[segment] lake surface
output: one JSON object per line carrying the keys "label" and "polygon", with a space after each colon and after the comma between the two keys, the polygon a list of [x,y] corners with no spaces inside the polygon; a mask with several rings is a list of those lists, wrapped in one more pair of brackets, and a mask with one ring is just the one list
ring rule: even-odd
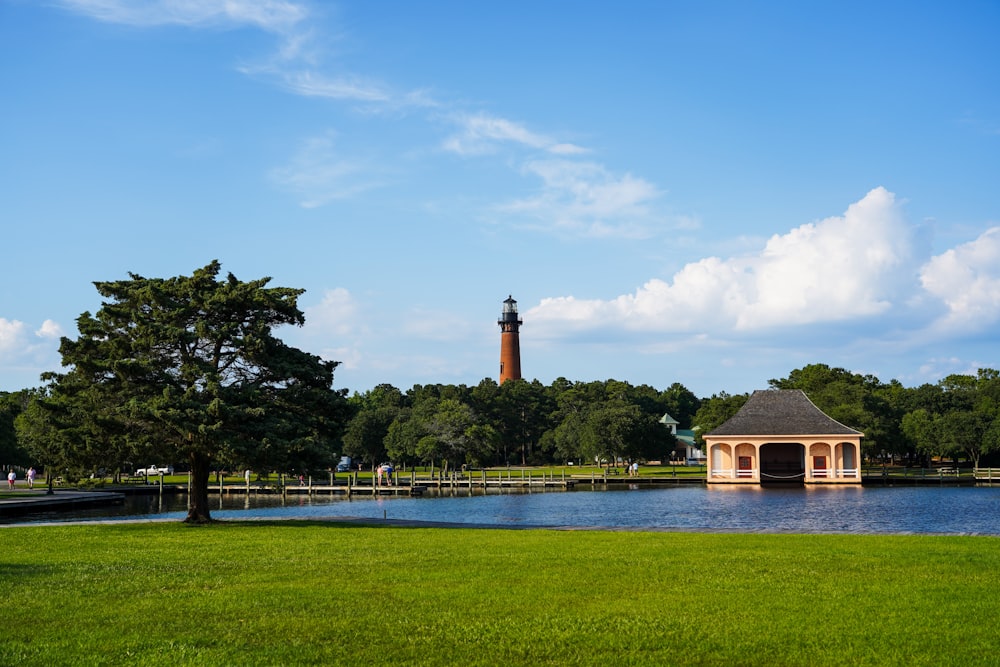
{"label": "lake surface", "polygon": [[[213,506],[213,517],[221,519],[246,519],[287,518],[316,519],[335,517],[408,520],[511,527],[558,527],[748,532],[825,533],[891,533],[1000,535],[1000,487],[827,487],[781,489],[750,487],[669,486],[598,490],[511,492],[418,497],[388,497],[290,496],[283,503],[280,496],[225,496]],[[184,518],[186,503],[185,495],[132,497],[126,506],[19,517],[17,523],[42,521],[153,518]]]}

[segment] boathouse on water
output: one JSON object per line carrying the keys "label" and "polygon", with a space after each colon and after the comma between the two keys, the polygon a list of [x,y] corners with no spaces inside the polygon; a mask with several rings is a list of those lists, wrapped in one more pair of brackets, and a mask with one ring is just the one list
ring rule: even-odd
{"label": "boathouse on water", "polygon": [[712,484],[861,484],[860,461],[860,443],[863,433],[837,422],[822,411],[800,390],[760,390],[754,392],[743,407],[733,417],[703,436],[707,457],[707,483]]}

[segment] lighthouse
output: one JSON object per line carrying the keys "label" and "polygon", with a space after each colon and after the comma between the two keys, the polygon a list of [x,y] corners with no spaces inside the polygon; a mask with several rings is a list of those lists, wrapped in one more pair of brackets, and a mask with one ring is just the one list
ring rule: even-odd
{"label": "lighthouse", "polygon": [[503,303],[503,309],[497,324],[501,327],[501,344],[499,385],[502,385],[507,379],[521,380],[520,350],[519,345],[519,328],[522,323],[518,316],[516,301],[509,296]]}

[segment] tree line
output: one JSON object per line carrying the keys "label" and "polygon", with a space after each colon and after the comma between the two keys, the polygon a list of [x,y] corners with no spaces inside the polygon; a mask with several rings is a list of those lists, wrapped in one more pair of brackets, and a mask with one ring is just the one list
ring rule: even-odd
{"label": "tree line", "polygon": [[[368,467],[382,462],[443,467],[565,464],[600,461],[669,459],[677,443],[660,420],[667,413],[699,437],[734,415],[750,396],[723,392],[701,399],[676,381],[664,390],[617,380],[574,382],[561,377],[548,386],[536,381],[510,380],[501,385],[487,377],[475,386],[448,384],[415,385],[405,391],[386,383],[336,402],[331,421],[338,423],[337,434],[310,454],[301,449],[270,452],[270,460],[254,459],[254,463],[293,472],[327,469],[343,454]],[[811,364],[767,383],[770,389],[802,389],[821,410],[841,423],[864,432],[863,453],[868,460],[889,460],[924,466],[932,457],[965,459],[978,466],[983,458],[1000,451],[1000,371],[982,368],[975,376],[958,374],[913,388],[821,364]],[[151,443],[142,453],[105,430],[86,423],[90,416],[57,442],[69,448],[60,455],[84,470],[121,467],[127,462],[163,457]],[[24,445],[25,427],[20,440],[14,427],[16,415],[37,410],[37,390],[0,394],[0,460],[26,465],[40,454],[52,459],[51,446],[43,450]],[[216,454],[215,464],[237,468],[252,461],[229,446]],[[260,440],[271,443],[277,440],[262,431]]]}
{"label": "tree line", "polygon": [[[748,393],[730,395],[726,391],[701,399],[676,381],[663,391],[647,385],[634,386],[620,380],[573,382],[561,377],[546,387],[537,381],[507,381],[501,386],[487,377],[474,387],[459,385],[417,385],[404,393],[388,383],[349,398],[352,415],[342,439],[344,453],[366,461],[387,460],[427,464],[444,461],[474,465],[537,465],[604,460],[667,460],[676,444],[659,421],[665,413],[677,420],[681,429],[694,429],[696,440],[734,415],[750,397]],[[936,383],[907,388],[894,379],[886,384],[873,375],[863,375],[823,364],[811,364],[767,383],[769,389],[800,389],[831,418],[864,433],[863,452],[867,459],[925,465],[932,458],[965,459],[978,466],[982,458],[1000,451],[1000,371],[981,368],[976,375],[952,374]]]}
{"label": "tree line", "polygon": [[342,437],[343,453],[368,463],[385,460],[416,465],[460,466],[535,465],[570,462],[664,460],[669,459],[677,441],[660,420],[667,412],[683,423],[689,423],[698,409],[699,399],[678,382],[661,391],[647,385],[634,386],[622,381],[573,382],[561,377],[546,387],[537,381],[507,380],[501,385],[488,377],[472,388],[465,385],[416,385],[405,392],[387,383],[349,398],[353,414]]}
{"label": "tree line", "polygon": [[[977,466],[1000,453],[1000,372],[990,368],[979,369],[975,375],[952,374],[936,382],[909,388],[894,380],[886,383],[871,375],[863,375],[823,364],[812,364],[792,371],[787,377],[768,381],[770,389],[800,389],[826,414],[843,424],[863,432],[862,453],[870,461],[893,461],[925,466],[932,458],[953,459],[964,458]],[[702,400],[694,421],[706,433],[733,415],[749,399],[749,394],[730,395],[723,392]]]}
{"label": "tree line", "polygon": [[[286,345],[272,331],[277,327],[305,323],[296,301],[302,290],[268,287],[268,277],[247,282],[219,275],[221,268],[217,260],[189,275],[162,280],[131,274],[128,280],[94,283],[104,300],[97,314],[83,313],[77,321],[79,338],[60,340],[64,371],[43,374],[43,387],[0,393],[0,464],[41,466],[78,476],[101,470],[116,474],[138,463],[172,463],[192,471],[190,522],[210,519],[207,497],[209,472],[221,469],[308,472],[330,469],[343,454],[372,466],[387,460],[400,464],[448,466],[546,465],[551,463],[669,459],[677,441],[660,420],[666,414],[697,434],[708,432],[739,411],[750,395],[721,393],[700,399],[677,381],[662,390],[619,380],[577,382],[561,378],[546,386],[537,381],[483,379],[478,385],[416,385],[405,391],[388,384],[348,396],[347,390],[333,388],[334,363]],[[989,368],[913,388],[814,363],[768,383],[771,389],[801,389],[829,416],[864,433],[863,453],[867,458],[921,463],[932,457],[964,457],[976,464],[1000,449],[1000,372]]]}

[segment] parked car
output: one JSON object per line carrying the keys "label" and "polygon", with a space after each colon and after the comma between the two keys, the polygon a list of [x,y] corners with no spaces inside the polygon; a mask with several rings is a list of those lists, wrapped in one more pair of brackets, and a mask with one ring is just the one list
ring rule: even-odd
{"label": "parked car", "polygon": [[336,467],[336,472],[348,472],[351,470],[352,458],[344,455],[340,460]]}
{"label": "parked car", "polygon": [[162,474],[165,475],[172,475],[174,471],[173,466],[162,466],[152,465],[147,468],[141,468],[136,470],[135,475],[138,476],[158,476]]}

